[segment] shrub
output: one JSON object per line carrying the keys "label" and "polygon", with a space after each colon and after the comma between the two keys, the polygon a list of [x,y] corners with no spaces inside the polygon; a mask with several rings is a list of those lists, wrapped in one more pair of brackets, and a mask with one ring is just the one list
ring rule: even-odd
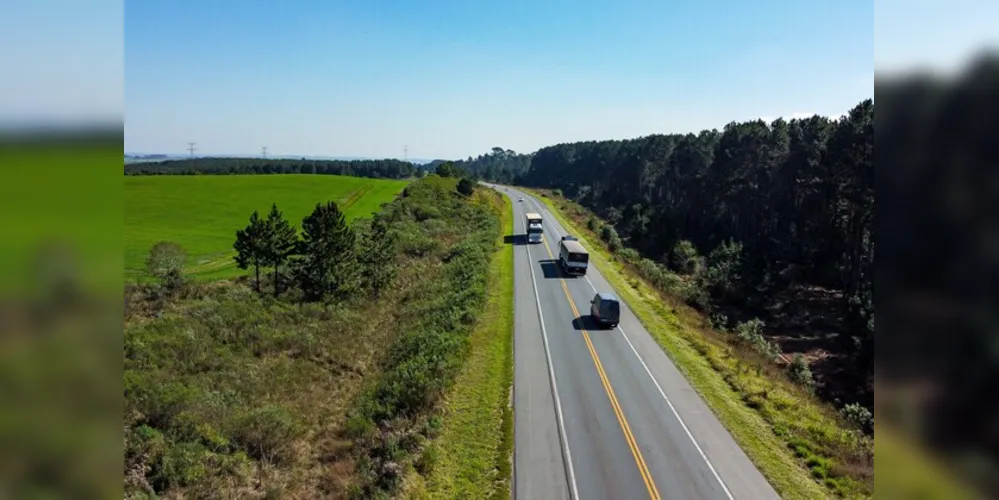
{"label": "shrub", "polygon": [[765,323],[757,318],[738,324],[735,329],[736,336],[743,342],[749,345],[766,359],[772,361],[776,359],[781,352],[780,347],[769,341],[761,334]]}
{"label": "shrub", "polygon": [[439,454],[438,448],[431,442],[423,451],[421,455],[414,464],[417,471],[424,476],[428,476],[438,462]]}
{"label": "shrub", "polygon": [[814,381],[812,373],[808,364],[804,358],[800,353],[796,353],[793,357],[791,362],[787,368],[787,372],[790,379],[796,383],[810,389],[814,387]]}
{"label": "shrub", "polygon": [[287,409],[274,405],[266,405],[250,411],[239,419],[234,433],[236,440],[256,459],[275,459],[282,461],[290,459],[286,445],[298,436],[300,432],[300,426],[293,416]]}
{"label": "shrub", "polygon": [[600,222],[595,216],[590,216],[587,222],[588,229],[592,231],[597,232],[600,226]]}
{"label": "shrub", "polygon": [[616,230],[609,224],[603,226],[600,231],[600,238],[608,245],[608,249],[612,252],[618,252],[623,247],[622,242]]}
{"label": "shrub", "polygon": [[146,262],[147,273],[159,280],[165,289],[169,292],[175,291],[181,287],[183,283],[182,271],[186,257],[185,251],[177,243],[162,241],[152,247]]}
{"label": "shrub", "polygon": [[692,275],[699,273],[703,266],[703,258],[699,255],[695,246],[689,240],[680,240],[674,247],[672,251],[672,262],[675,269],[683,274]]}
{"label": "shrub", "polygon": [[718,331],[723,332],[728,330],[729,322],[728,317],[724,314],[718,312],[710,314],[709,319],[709,323],[712,328]]}
{"label": "shrub", "polygon": [[456,188],[459,193],[466,196],[470,196],[474,193],[475,185],[472,181],[467,178],[462,178],[457,184]]}
{"label": "shrub", "polygon": [[561,189],[557,189],[557,188],[552,190],[552,194],[557,197],[562,197],[563,195],[563,193]]}
{"label": "shrub", "polygon": [[624,248],[618,253],[625,261],[632,262],[639,261],[640,257],[639,253],[635,250],[630,248]]}
{"label": "shrub", "polygon": [[708,257],[708,267],[705,274],[706,283],[712,293],[723,299],[736,292],[741,278],[742,244],[732,241],[727,241],[718,246]]}
{"label": "shrub", "polygon": [[864,431],[869,433],[873,431],[874,423],[874,416],[869,409],[857,403],[846,404],[840,411],[845,420],[856,426]]}

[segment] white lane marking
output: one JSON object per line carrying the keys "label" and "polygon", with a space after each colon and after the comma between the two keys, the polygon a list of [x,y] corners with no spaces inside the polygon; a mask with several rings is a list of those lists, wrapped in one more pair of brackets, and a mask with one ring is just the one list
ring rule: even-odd
{"label": "white lane marking", "polygon": [[[690,431],[666,394],[624,330],[618,325],[616,329],[620,331],[622,335],[652,381],[691,441],[715,478],[721,486],[724,492],[729,500],[734,500],[733,496],[720,476]],[[588,276],[583,275],[586,281],[596,294],[597,290]],[[557,237],[561,237],[560,233],[554,228],[554,222],[549,222],[549,226],[551,226]],[[548,221],[547,217],[542,220]],[[538,210],[542,210],[539,205]],[[534,199],[535,203],[539,203]]]}
{"label": "white lane marking", "polygon": [[532,261],[529,245],[525,245],[528,256],[533,288],[536,299],[537,308],[541,326],[551,388],[554,396],[556,415],[562,443],[570,490],[571,497],[575,500],[579,499],[567,436],[564,425],[559,395],[556,382],[553,364],[551,359],[549,346],[535,274]]}

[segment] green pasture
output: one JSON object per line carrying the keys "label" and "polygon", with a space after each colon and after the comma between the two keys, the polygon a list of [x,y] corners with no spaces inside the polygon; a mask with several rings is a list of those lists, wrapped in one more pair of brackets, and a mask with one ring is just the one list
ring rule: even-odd
{"label": "green pasture", "polygon": [[380,209],[382,203],[390,201],[405,187],[408,181],[375,179],[327,175],[291,175],[159,176],[125,176],[124,181],[124,263],[126,280],[138,280],[143,276],[145,259],[150,248],[159,241],[172,241],[182,246],[188,254],[186,274],[203,279],[226,277],[242,272],[234,266],[232,246],[236,231],[246,226],[251,213],[256,209],[265,217],[272,203],[276,203],[287,219],[296,225],[320,202],[337,201],[349,219],[368,216]]}

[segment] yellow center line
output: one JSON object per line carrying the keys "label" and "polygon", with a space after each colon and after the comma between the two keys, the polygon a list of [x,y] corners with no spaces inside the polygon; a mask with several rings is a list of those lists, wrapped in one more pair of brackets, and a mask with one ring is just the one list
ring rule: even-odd
{"label": "yellow center line", "polygon": [[[580,329],[585,342],[595,364],[596,369],[610,401],[612,408],[625,436],[626,441],[636,462],[638,468],[652,499],[657,500],[661,498],[651,474],[634,437],[626,418],[608,378],[593,344],[587,331],[582,324],[582,318],[572,298],[564,278],[560,277],[560,283],[575,316],[580,323]],[[550,259],[555,260],[554,256],[545,238],[542,239]]]}

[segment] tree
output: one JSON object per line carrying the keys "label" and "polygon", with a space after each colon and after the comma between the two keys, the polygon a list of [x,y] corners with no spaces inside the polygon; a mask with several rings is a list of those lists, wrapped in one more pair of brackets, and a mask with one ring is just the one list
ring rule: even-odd
{"label": "tree", "polygon": [[299,248],[299,257],[294,264],[294,274],[303,292],[305,301],[341,300],[349,296],[356,288],[357,262],[355,243],[355,235],[336,203],[332,201],[325,204],[318,204],[312,213],[303,219],[302,227],[303,235]]}
{"label": "tree", "polygon": [[378,298],[382,290],[389,285],[396,274],[396,267],[394,262],[396,247],[395,240],[389,231],[389,227],[384,217],[379,214],[375,216],[368,229],[364,234],[359,255],[362,277],[375,298]]}
{"label": "tree", "polygon": [[452,162],[446,162],[441,164],[436,167],[436,174],[441,177],[447,178],[448,177],[452,177],[454,173],[454,168]]}
{"label": "tree", "polygon": [[154,277],[160,280],[163,285],[172,290],[178,287],[182,281],[182,271],[186,256],[184,250],[176,243],[165,241],[161,241],[152,247],[146,262],[147,272]]}
{"label": "tree", "polygon": [[475,186],[473,182],[467,178],[462,178],[457,185],[457,191],[462,194],[466,196],[471,196],[474,192]]}
{"label": "tree", "polygon": [[237,264],[238,268],[246,270],[252,266],[255,274],[255,290],[260,293],[260,268],[265,265],[267,256],[266,251],[269,237],[267,223],[259,217],[258,211],[254,211],[250,216],[249,223],[245,228],[236,232],[236,240],[233,245],[237,253],[234,258]]}
{"label": "tree", "polygon": [[672,262],[675,269],[684,274],[689,275],[694,275],[700,272],[703,266],[703,260],[699,255],[693,244],[688,240],[680,240],[674,247],[672,253]]}
{"label": "tree", "polygon": [[280,293],[280,268],[285,265],[296,249],[298,242],[298,237],[295,229],[284,217],[275,204],[273,204],[266,221],[266,233],[267,239],[264,251],[264,260],[267,266],[273,268],[274,296],[278,297]]}

